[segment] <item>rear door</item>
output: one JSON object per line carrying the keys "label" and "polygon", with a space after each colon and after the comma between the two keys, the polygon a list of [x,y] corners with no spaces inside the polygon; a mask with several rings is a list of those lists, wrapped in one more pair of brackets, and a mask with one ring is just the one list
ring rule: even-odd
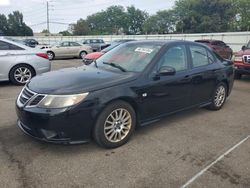
{"label": "rear door", "polygon": [[80,49],[81,45],[76,42],[70,42],[70,47],[69,45],[70,52],[72,55],[73,56],[77,57],[81,54],[78,53],[80,53]]}
{"label": "rear door", "polygon": [[192,64],[191,79],[192,86],[191,93],[191,100],[189,101],[189,105],[200,105],[200,104],[208,102],[211,98],[213,92],[217,82],[217,73],[220,69],[220,65],[219,67],[217,63],[215,63],[215,59],[211,52],[204,47],[199,45],[189,45],[189,53]]}
{"label": "rear door", "polygon": [[[15,45],[13,45],[9,43],[4,41],[0,41],[0,80],[8,80],[8,77],[9,71],[13,64],[15,64],[16,58],[17,58],[16,54],[16,50]],[[16,46],[17,48],[19,47],[17,46]]]}

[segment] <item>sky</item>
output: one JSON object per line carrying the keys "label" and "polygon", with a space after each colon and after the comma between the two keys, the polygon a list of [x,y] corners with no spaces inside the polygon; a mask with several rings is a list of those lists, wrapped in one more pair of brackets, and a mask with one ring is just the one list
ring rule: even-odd
{"label": "sky", "polygon": [[49,7],[49,21],[55,23],[50,23],[50,33],[57,33],[64,30],[67,30],[69,23],[76,23],[77,20],[81,18],[85,19],[87,16],[102,10],[104,10],[108,7],[114,5],[121,5],[125,7],[127,6],[134,5],[135,7],[148,12],[149,14],[153,14],[160,10],[171,9],[174,5],[175,0],[114,0],[0,0],[0,14],[5,14],[6,16],[16,10],[22,12],[24,16],[24,22],[33,29],[34,32],[40,32],[47,27],[46,23],[47,19],[46,5],[48,1]]}

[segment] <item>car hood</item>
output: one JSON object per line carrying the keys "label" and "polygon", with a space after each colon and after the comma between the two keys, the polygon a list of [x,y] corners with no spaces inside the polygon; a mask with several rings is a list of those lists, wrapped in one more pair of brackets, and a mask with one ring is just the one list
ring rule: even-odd
{"label": "car hood", "polygon": [[250,55],[250,49],[246,49],[246,50],[243,51],[243,50],[240,51],[235,54],[237,56]]}
{"label": "car hood", "polygon": [[94,52],[89,54],[88,54],[83,58],[88,59],[89,59],[93,60],[98,58],[104,54],[101,52]]}
{"label": "car hood", "polygon": [[27,85],[28,88],[33,91],[42,94],[74,94],[93,91],[105,88],[119,84],[131,81],[137,78],[137,73],[128,72],[122,73],[117,72],[113,72],[102,69],[89,66],[80,66],[82,67],[68,68],[50,72],[34,77]]}

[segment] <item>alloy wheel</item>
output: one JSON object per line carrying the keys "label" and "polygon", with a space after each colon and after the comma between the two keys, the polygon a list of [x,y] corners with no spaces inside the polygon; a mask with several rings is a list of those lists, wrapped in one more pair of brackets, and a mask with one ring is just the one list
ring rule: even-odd
{"label": "alloy wheel", "polygon": [[131,115],[127,110],[123,108],[119,108],[111,112],[107,118],[104,124],[104,134],[107,140],[114,143],[122,140],[127,136],[130,131],[132,124],[132,119]]}
{"label": "alloy wheel", "polygon": [[32,76],[32,74],[29,68],[25,67],[20,67],[16,69],[14,73],[14,77],[17,82],[23,84],[24,84],[30,80]]}
{"label": "alloy wheel", "polygon": [[214,101],[215,106],[218,107],[222,106],[225,100],[226,96],[226,90],[224,86],[222,85],[218,87],[215,94]]}

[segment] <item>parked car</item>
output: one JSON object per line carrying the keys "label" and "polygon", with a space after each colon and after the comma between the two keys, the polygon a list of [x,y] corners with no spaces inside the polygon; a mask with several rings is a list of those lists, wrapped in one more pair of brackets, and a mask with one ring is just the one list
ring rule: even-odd
{"label": "parked car", "polygon": [[103,49],[105,48],[103,47],[107,47],[107,44],[105,44],[104,40],[100,39],[84,39],[86,40],[81,40],[80,43],[91,46],[93,51],[94,52],[99,51]]}
{"label": "parked car", "polygon": [[55,58],[64,58],[68,57],[72,58],[76,57],[81,58],[88,54],[89,53],[93,52],[92,51],[91,47],[86,45],[83,45],[77,42],[63,41],[64,42],[57,43],[48,48],[44,48],[47,50],[47,54],[48,54],[50,60],[52,60]]}
{"label": "parked car", "polygon": [[142,126],[158,120],[167,115],[184,110],[200,107],[206,107],[213,110],[221,109],[232,89],[234,77],[233,63],[218,56],[209,48],[198,43],[183,41],[137,41],[125,43],[106,53],[90,65],[76,68],[70,68],[44,74],[31,80],[22,90],[16,102],[16,109],[18,117],[18,125],[26,134],[43,141],[74,144],[87,142],[92,136],[101,147],[113,148],[125,144],[129,139],[137,126]]}
{"label": "parked car", "polygon": [[105,53],[118,46],[121,44],[126,43],[124,42],[136,41],[132,39],[122,39],[120,40],[114,40],[108,47],[104,49],[99,52],[94,52],[87,55],[83,57],[83,62],[85,65],[89,65],[90,64],[95,60],[101,56]]}
{"label": "parked car", "polygon": [[242,50],[236,53],[235,56],[234,60],[235,70],[235,77],[236,79],[240,79],[242,75],[250,75],[250,40],[247,45],[242,47]]}
{"label": "parked car", "polygon": [[233,55],[233,52],[231,48],[226,44],[222,41],[218,40],[196,40],[195,42],[203,43],[204,44],[210,47],[211,48],[218,54],[222,57],[226,59],[227,59],[231,60]]}
{"label": "parked car", "polygon": [[25,44],[26,45],[30,47],[34,48],[39,44],[38,41],[37,41],[34,39],[24,39],[23,41]]}
{"label": "parked car", "polygon": [[4,38],[0,38],[0,81],[5,81],[9,80],[13,83],[18,85],[22,85],[27,83],[30,79],[36,75],[50,71],[51,67],[50,63],[48,59],[48,55],[44,51],[36,49],[33,49],[29,47],[24,45]]}

